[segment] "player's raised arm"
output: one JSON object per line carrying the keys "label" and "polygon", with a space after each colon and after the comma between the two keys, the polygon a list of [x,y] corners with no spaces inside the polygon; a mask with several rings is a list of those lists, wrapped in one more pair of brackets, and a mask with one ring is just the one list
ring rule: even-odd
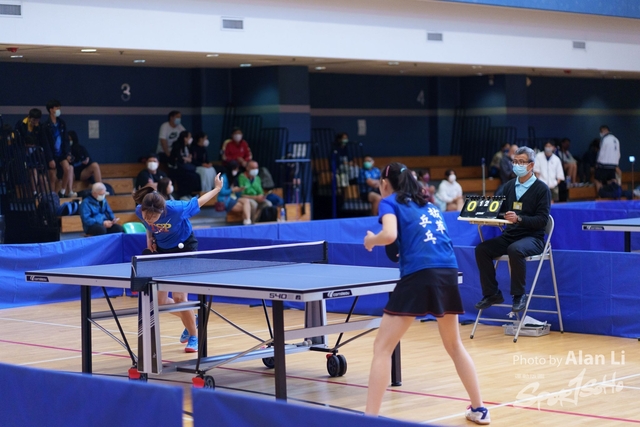
{"label": "player's raised arm", "polygon": [[219,193],[222,188],[223,184],[222,178],[220,173],[218,173],[215,178],[215,188],[199,197],[198,200],[198,205],[201,207],[211,200]]}

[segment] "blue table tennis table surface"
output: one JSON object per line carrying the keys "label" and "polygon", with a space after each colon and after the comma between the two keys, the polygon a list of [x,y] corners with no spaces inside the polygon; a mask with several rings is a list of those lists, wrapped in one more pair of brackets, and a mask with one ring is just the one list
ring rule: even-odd
{"label": "blue table tennis table surface", "polygon": [[[282,265],[202,273],[186,274],[152,277],[153,281],[159,285],[178,286],[186,292],[193,293],[210,288],[233,290],[237,297],[257,297],[253,291],[265,293],[289,294],[289,298],[280,296],[278,299],[303,301],[308,299],[296,296],[315,294],[313,300],[379,292],[365,291],[364,288],[388,284],[394,286],[399,279],[399,269],[389,268],[323,264],[297,263]],[[64,268],[26,272],[27,281],[33,281],[94,286],[104,286],[129,287],[131,272],[131,263]],[[333,295],[330,291],[350,290],[352,294]],[[223,292],[216,295],[222,295],[228,292]],[[318,293],[329,294],[319,296]]]}

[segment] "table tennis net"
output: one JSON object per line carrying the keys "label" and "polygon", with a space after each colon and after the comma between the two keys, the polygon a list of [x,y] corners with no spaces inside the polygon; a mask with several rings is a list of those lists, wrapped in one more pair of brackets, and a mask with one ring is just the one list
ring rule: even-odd
{"label": "table tennis net", "polygon": [[169,276],[251,269],[302,263],[320,263],[327,262],[326,242],[304,243],[218,250],[187,253],[170,254],[143,256],[134,256],[132,260],[132,272],[134,277],[150,277]]}

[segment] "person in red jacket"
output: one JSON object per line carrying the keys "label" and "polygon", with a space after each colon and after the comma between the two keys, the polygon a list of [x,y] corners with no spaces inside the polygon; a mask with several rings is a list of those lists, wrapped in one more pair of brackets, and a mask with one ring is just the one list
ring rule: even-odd
{"label": "person in red jacket", "polygon": [[222,149],[222,157],[223,163],[226,167],[231,160],[237,161],[243,169],[246,168],[248,162],[252,160],[252,154],[247,141],[243,139],[243,135],[242,130],[238,128],[234,128],[230,138],[224,141]]}

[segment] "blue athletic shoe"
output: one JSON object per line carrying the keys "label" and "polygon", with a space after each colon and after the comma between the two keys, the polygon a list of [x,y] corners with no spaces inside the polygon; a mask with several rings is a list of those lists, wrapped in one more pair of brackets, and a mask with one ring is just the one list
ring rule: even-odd
{"label": "blue athletic shoe", "polygon": [[488,409],[484,407],[473,408],[473,407],[469,405],[465,413],[466,419],[480,425],[486,425],[490,424],[490,417]]}
{"label": "blue athletic shoe", "polygon": [[[186,343],[189,339],[189,335],[190,337],[188,330],[185,328],[180,337],[180,343]],[[196,328],[198,324],[198,317],[196,314],[195,318]]]}
{"label": "blue athletic shoe", "polygon": [[194,353],[198,351],[198,337],[196,336],[191,336],[188,338],[188,342],[185,348],[185,352],[188,353]]}

